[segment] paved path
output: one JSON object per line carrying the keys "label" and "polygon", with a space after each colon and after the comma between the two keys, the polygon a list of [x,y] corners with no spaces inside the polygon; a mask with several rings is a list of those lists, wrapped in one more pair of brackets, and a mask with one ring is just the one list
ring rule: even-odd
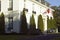
{"label": "paved path", "polygon": [[26,38],[21,38],[18,40],[60,40],[60,34],[56,35],[58,34],[50,34],[46,35],[39,35],[34,37]]}

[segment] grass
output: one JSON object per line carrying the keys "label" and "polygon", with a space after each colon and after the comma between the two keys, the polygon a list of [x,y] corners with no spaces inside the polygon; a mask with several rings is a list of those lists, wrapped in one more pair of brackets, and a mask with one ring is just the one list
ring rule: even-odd
{"label": "grass", "polygon": [[26,35],[0,35],[0,40],[17,40],[27,38],[35,37],[36,36]]}
{"label": "grass", "polygon": [[60,40],[60,38],[58,37],[55,38],[51,40]]}
{"label": "grass", "polygon": [[[20,40],[28,38],[34,38],[35,36],[35,38],[39,36],[37,35],[0,35],[0,40]],[[56,36],[58,37],[54,37],[53,39],[50,40],[60,40],[60,37]],[[37,40],[38,40],[38,39],[37,38]]]}
{"label": "grass", "polygon": [[0,35],[0,40],[17,40],[19,36],[17,35]]}

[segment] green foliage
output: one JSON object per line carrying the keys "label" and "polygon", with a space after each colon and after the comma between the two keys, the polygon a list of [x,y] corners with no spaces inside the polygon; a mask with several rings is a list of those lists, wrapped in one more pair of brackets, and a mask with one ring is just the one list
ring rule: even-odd
{"label": "green foliage", "polygon": [[50,20],[53,22],[51,23],[53,28],[56,28],[56,23],[55,19]]}
{"label": "green foliage", "polygon": [[56,7],[58,6],[52,6],[52,7],[55,11],[53,13],[54,18],[56,22],[56,27],[60,27],[60,8],[59,10],[60,6]]}
{"label": "green foliage", "polygon": [[60,20],[58,17],[57,12],[59,11],[55,10],[53,13],[53,16],[55,21],[55,25],[57,28],[57,22],[59,22]]}
{"label": "green foliage", "polygon": [[36,26],[34,16],[33,14],[32,17],[30,19],[30,28],[28,33],[31,34],[35,34],[36,30]]}
{"label": "green foliage", "polygon": [[38,27],[42,32],[44,30],[43,19],[42,20],[42,15],[39,15],[38,18]]}
{"label": "green foliage", "polygon": [[53,20],[51,16],[50,20],[48,16],[47,21],[47,25],[48,29],[55,28],[56,28],[56,23],[54,19]]}
{"label": "green foliage", "polygon": [[34,16],[33,14],[32,17],[30,19],[30,28],[35,29],[36,27]]}
{"label": "green foliage", "polygon": [[5,27],[5,19],[4,21],[5,17],[4,19],[4,15],[5,14],[1,13],[0,18],[0,32],[3,33],[4,33]]}
{"label": "green foliage", "polygon": [[21,33],[22,33],[26,34],[27,32],[27,26],[26,17],[24,9],[23,12],[21,16],[21,25],[20,23],[21,27]]}
{"label": "green foliage", "polygon": [[48,16],[47,18],[47,28],[49,29],[52,27],[51,22],[51,18],[50,20]]}

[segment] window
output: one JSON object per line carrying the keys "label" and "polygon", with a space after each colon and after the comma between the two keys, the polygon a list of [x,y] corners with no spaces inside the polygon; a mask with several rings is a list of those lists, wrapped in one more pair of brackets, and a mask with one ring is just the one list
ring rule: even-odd
{"label": "window", "polygon": [[13,28],[13,17],[8,17],[9,21],[9,24],[8,31],[11,31]]}
{"label": "window", "polygon": [[51,5],[46,1],[45,0],[45,5],[49,7]]}
{"label": "window", "polygon": [[39,0],[35,0],[38,1],[39,3]]}
{"label": "window", "polygon": [[41,3],[45,5],[45,0],[41,0]]}
{"label": "window", "polygon": [[31,11],[35,14],[37,13],[35,11]]}
{"label": "window", "polygon": [[37,0],[35,1],[41,2],[41,0]]}
{"label": "window", "polygon": [[9,6],[8,11],[13,10],[13,0],[9,0]]}
{"label": "window", "polygon": [[27,11],[29,10],[24,8],[23,10],[29,12]]}

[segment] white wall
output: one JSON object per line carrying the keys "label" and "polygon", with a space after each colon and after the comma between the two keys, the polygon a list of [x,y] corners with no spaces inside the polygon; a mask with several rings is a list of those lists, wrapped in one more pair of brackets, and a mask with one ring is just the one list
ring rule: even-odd
{"label": "white wall", "polygon": [[[43,20],[44,21],[44,31],[46,31],[47,30],[47,13],[44,14],[44,12],[46,12],[48,8],[48,7],[44,7],[44,6],[38,4],[31,1],[29,1],[30,0],[26,1],[25,6],[26,9],[28,9],[28,12],[26,14],[28,25],[30,23],[30,16],[32,16],[32,12],[34,10],[36,12],[36,14],[34,14],[35,22],[36,23],[36,29],[38,29],[38,17],[41,14],[43,18],[43,19],[45,19],[45,20]],[[49,17],[52,17],[51,13],[50,14],[48,14]],[[50,16],[49,15],[50,15]]]}
{"label": "white wall", "polygon": [[13,11],[15,11],[19,9],[19,0],[17,1],[18,0],[13,0]]}
{"label": "white wall", "polygon": [[[19,11],[22,11],[24,7],[24,0],[19,0],[19,4],[16,5],[19,5]],[[16,1],[17,1],[18,0],[16,0]]]}
{"label": "white wall", "polygon": [[4,12],[5,15],[9,14],[6,12],[9,10],[7,10],[9,3],[9,1],[7,0],[1,0],[1,12]]}
{"label": "white wall", "polygon": [[26,12],[26,15],[28,26],[29,29],[30,19],[31,15],[32,17],[32,8],[33,10],[32,6],[33,8],[33,3],[28,0],[25,2],[25,4],[24,8],[28,9],[28,12]]}

